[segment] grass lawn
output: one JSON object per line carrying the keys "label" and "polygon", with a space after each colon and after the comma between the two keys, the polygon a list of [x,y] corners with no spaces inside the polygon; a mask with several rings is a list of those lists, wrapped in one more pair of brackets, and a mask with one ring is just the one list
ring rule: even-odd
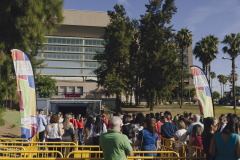
{"label": "grass lawn", "polygon": [[20,111],[16,111],[6,110],[7,111],[2,114],[3,116],[4,121],[5,119],[5,124],[10,125],[10,126],[13,125],[21,127],[21,120]]}
{"label": "grass lawn", "polygon": [[[200,114],[199,106],[197,105],[184,105],[183,108],[179,108],[179,106],[177,105],[161,105],[159,106],[155,106],[152,112],[152,113],[156,114],[154,113],[164,112],[168,110],[169,111],[172,113],[173,117],[178,114],[184,115],[183,114],[183,112],[186,111],[189,113],[191,112],[194,114]],[[146,106],[138,106],[134,108],[122,108],[122,111],[126,111],[131,114],[134,113],[138,113],[140,112],[144,114],[145,115],[151,113],[149,108],[146,108]],[[224,107],[220,106],[215,106],[215,116],[218,120],[218,118],[221,114],[234,113],[234,110],[231,108]],[[237,109],[237,114],[240,115],[240,109]]]}

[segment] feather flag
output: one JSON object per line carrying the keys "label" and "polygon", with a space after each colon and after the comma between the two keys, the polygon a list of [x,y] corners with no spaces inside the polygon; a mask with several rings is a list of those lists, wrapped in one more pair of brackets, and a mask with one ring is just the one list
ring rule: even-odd
{"label": "feather flag", "polygon": [[199,104],[200,112],[200,114],[206,118],[207,117],[214,117],[213,105],[212,100],[211,92],[207,78],[205,74],[200,68],[195,66],[192,66],[190,67],[193,75],[193,79],[195,87],[197,99]]}
{"label": "feather flag", "polygon": [[20,50],[16,49],[12,49],[11,52],[12,52],[12,56],[15,72],[16,73],[17,87],[19,102],[21,118],[21,138],[25,138],[29,140],[33,140],[36,136],[37,131],[36,110],[36,101],[35,84],[35,80],[31,63],[28,57],[25,53]]}

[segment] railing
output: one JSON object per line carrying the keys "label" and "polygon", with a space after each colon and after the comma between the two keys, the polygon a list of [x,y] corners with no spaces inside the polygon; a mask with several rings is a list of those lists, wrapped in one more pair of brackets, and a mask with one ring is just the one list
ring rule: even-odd
{"label": "railing", "polygon": [[0,143],[3,142],[29,142],[29,140],[24,138],[0,138]]}
{"label": "railing", "polygon": [[161,143],[163,147],[168,149],[169,150],[171,149],[178,153],[181,157],[186,157],[186,154],[185,145],[181,142],[176,141],[161,137]]}
{"label": "railing", "polygon": [[186,157],[194,157],[203,158],[207,156],[205,154],[203,148],[199,147],[186,145],[185,147],[186,151]]}
{"label": "railing", "polygon": [[[63,156],[60,152],[56,151],[0,151],[0,158],[1,160],[14,159],[34,159],[32,158],[41,159],[50,159],[50,158],[54,159],[59,158],[63,158]],[[54,153],[56,154],[56,157],[51,157],[53,152]]]}

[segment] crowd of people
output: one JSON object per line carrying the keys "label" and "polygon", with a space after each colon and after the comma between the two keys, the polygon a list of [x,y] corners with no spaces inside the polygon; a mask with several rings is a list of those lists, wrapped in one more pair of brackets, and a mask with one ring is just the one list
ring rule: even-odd
{"label": "crowd of people", "polygon": [[[141,113],[129,115],[128,113],[114,113],[114,116],[109,120],[102,110],[100,115],[94,117],[91,115],[87,115],[84,117],[79,114],[75,117],[74,113],[69,113],[63,116],[60,112],[57,114],[52,115],[51,113],[47,116],[43,116],[43,110],[40,110],[37,119],[39,135],[39,141],[60,142],[58,141],[69,142],[73,142],[74,134],[79,141],[79,145],[100,145],[105,159],[126,159],[126,155],[133,156],[133,150],[140,151],[157,151],[161,145],[165,145],[162,139],[167,139],[172,140],[169,147],[176,149],[183,147],[182,144],[185,145],[195,146],[203,148],[207,160],[222,159],[236,159],[240,158],[240,140],[239,136],[240,126],[240,122],[238,116],[234,114],[221,115],[218,122],[216,118],[212,117],[201,119],[199,115],[185,112],[182,115],[178,114],[173,118],[169,111],[162,112],[154,114],[150,113],[145,116]],[[197,150],[194,154],[198,157],[204,157],[203,153]],[[144,154],[144,156],[152,156],[152,154]],[[174,143],[174,141],[182,142],[180,143]],[[153,154],[153,156],[157,156],[157,154]]]}

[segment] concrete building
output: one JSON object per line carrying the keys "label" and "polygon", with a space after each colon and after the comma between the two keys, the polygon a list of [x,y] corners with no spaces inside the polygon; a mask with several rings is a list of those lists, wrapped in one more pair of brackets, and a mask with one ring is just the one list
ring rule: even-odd
{"label": "concrete building", "polygon": [[[102,44],[106,26],[110,23],[110,19],[106,12],[79,11],[77,10],[64,10],[63,14],[65,18],[61,26],[57,28],[57,30],[50,35],[46,35],[48,40],[45,44],[45,49],[44,53],[39,53],[37,58],[41,58],[47,60],[43,63],[48,66],[46,68],[37,70],[41,75],[50,75],[57,80],[58,94],[53,95],[53,98],[64,98],[65,93],[77,93],[81,94],[81,98],[105,98],[104,94],[96,93],[102,91],[97,86],[96,82],[97,78],[93,71],[100,66],[99,65],[96,60],[92,60],[97,51],[103,51],[104,47]],[[184,52],[189,55],[184,60],[190,67],[193,63],[192,56],[192,45]],[[190,83],[191,88],[193,83],[193,82],[191,78]]]}

